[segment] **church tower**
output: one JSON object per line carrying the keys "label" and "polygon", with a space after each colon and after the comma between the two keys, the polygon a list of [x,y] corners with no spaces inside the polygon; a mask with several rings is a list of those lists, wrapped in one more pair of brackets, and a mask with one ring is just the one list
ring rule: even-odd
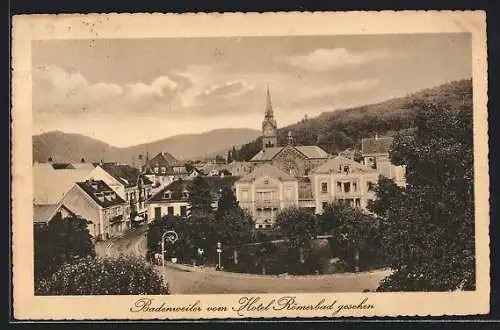
{"label": "church tower", "polygon": [[265,117],[262,123],[262,137],[263,149],[271,147],[278,147],[278,139],[277,124],[275,120],[270,97],[269,88],[267,88],[267,99],[265,113]]}

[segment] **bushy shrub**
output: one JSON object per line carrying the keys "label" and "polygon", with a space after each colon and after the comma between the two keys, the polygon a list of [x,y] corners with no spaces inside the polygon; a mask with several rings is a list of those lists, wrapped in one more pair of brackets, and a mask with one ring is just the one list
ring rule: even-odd
{"label": "bushy shrub", "polygon": [[143,260],[131,257],[121,257],[117,259],[88,257],[72,263],[63,265],[53,274],[48,278],[37,281],[35,287],[35,293],[38,295],[125,295],[158,294],[168,294],[168,289],[161,276],[152,265],[147,263]]}

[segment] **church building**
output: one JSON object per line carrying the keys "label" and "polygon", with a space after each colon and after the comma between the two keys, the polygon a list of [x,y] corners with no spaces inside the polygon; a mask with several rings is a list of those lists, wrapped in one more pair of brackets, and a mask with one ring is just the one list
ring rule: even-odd
{"label": "church building", "polygon": [[311,170],[326,162],[330,155],[318,146],[301,146],[295,145],[294,137],[291,131],[288,134],[286,146],[278,146],[278,132],[277,123],[274,117],[274,112],[272,106],[270,94],[268,88],[267,93],[267,99],[264,119],[262,123],[262,150],[257,153],[250,161],[256,165],[269,164],[274,166],[291,176],[296,177],[301,177],[308,176]]}

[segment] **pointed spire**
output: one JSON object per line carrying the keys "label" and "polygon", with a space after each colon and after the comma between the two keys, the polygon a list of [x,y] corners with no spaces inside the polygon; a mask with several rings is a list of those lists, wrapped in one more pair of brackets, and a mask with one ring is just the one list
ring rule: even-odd
{"label": "pointed spire", "polygon": [[265,116],[268,117],[273,117],[273,112],[271,100],[269,88],[269,86],[267,86],[267,94],[266,111]]}

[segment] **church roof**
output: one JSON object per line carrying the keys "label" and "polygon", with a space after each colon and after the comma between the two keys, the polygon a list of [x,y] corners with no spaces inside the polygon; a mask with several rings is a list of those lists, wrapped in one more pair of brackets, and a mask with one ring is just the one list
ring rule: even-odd
{"label": "church roof", "polygon": [[[315,159],[328,158],[329,154],[319,147],[317,146],[294,146],[294,148],[304,155],[307,159]],[[282,150],[287,146],[282,147],[272,147],[263,149],[256,154],[250,161],[266,161],[271,160]]]}
{"label": "church roof", "polygon": [[349,172],[357,172],[374,173],[377,171],[370,167],[364,165],[351,159],[340,156],[335,157],[330,159],[326,162],[313,170],[313,173],[329,174],[333,172],[338,174],[342,173],[344,166],[349,166]]}
{"label": "church roof", "polygon": [[393,137],[377,137],[373,138],[362,138],[362,155],[373,154],[387,154],[389,151],[393,141]]}
{"label": "church roof", "polygon": [[297,181],[297,179],[289,175],[276,167],[269,164],[262,164],[254,169],[252,172],[242,177],[238,182],[250,182],[260,177],[267,176],[276,178],[282,181]]}

